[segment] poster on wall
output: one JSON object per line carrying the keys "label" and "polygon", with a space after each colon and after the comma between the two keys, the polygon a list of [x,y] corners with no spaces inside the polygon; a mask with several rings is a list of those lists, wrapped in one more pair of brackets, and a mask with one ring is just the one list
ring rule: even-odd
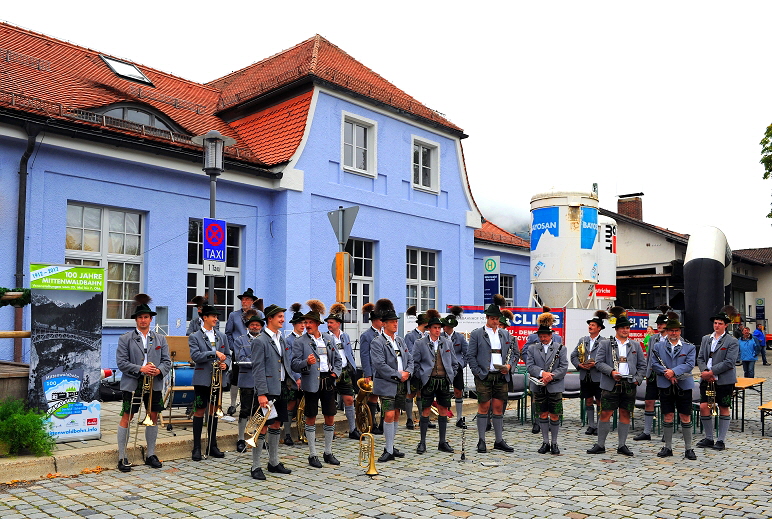
{"label": "poster on wall", "polygon": [[101,375],[102,316],[105,268],[68,265],[30,264],[31,309],[31,335],[29,401],[31,405],[44,411],[51,426],[50,432],[57,442],[66,442],[101,438],[100,417],[99,386]]}

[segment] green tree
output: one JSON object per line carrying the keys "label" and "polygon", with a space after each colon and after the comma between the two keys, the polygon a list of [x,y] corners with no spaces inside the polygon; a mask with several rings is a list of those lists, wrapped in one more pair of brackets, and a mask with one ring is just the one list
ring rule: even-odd
{"label": "green tree", "polygon": [[[760,143],[762,147],[761,158],[760,162],[764,167],[764,172],[763,179],[769,179],[772,175],[772,124],[766,128],[764,136]],[[767,216],[767,218],[772,218],[772,209]]]}

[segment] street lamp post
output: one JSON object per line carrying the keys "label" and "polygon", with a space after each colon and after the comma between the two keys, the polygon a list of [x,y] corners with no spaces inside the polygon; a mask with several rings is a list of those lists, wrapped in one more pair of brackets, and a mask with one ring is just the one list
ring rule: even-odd
{"label": "street lamp post", "polygon": [[[224,136],[215,130],[211,130],[204,135],[192,137],[191,140],[194,144],[202,145],[203,149],[203,165],[202,169],[210,178],[210,213],[209,217],[213,219],[216,217],[216,178],[224,171],[223,164],[223,151],[225,146],[229,146],[235,144],[235,139]],[[214,276],[210,275],[208,281],[208,299],[210,305],[214,305],[215,301],[214,292]]]}

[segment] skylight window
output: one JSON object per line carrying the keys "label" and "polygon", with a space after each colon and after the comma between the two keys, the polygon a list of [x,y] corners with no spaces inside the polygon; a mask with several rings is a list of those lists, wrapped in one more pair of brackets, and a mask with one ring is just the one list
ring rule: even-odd
{"label": "skylight window", "polygon": [[154,86],[152,82],[138,69],[135,65],[104,56],[105,55],[99,55],[115,74],[124,78]]}

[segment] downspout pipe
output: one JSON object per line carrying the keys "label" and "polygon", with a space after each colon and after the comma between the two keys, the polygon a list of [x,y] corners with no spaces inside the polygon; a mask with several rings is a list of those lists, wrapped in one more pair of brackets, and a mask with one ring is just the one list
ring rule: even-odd
{"label": "downspout pipe", "polygon": [[[24,287],[26,226],[27,192],[28,162],[33,152],[37,136],[42,128],[38,125],[25,123],[24,128],[27,134],[27,146],[19,164],[19,185],[17,214],[16,259],[15,288],[20,288]],[[14,321],[14,331],[21,331],[23,323],[23,308],[15,308]],[[14,338],[14,362],[22,362],[22,338]]]}

